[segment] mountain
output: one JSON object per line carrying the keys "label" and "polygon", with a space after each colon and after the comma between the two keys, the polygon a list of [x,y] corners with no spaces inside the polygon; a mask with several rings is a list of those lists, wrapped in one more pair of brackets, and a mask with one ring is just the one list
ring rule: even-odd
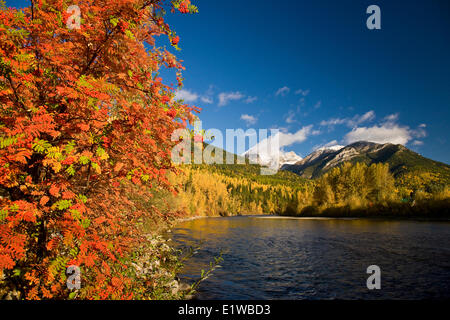
{"label": "mountain", "polygon": [[294,152],[292,151],[288,152],[280,152],[279,163],[280,161],[280,167],[282,167],[284,165],[294,164],[302,160],[302,157],[301,157]]}
{"label": "mountain", "polygon": [[[277,159],[274,159],[274,155],[268,152],[263,151],[256,148],[250,148],[249,150],[242,154],[242,156],[249,160],[252,164],[258,164],[262,166],[268,166],[272,163],[276,161]],[[296,164],[303,159],[293,151],[287,152],[279,151],[278,155],[278,169],[285,165]]]}
{"label": "mountain", "polygon": [[281,169],[296,173],[305,178],[316,178],[333,168],[340,165],[345,162],[352,162],[350,163],[362,162],[368,165],[375,163],[388,163],[392,174],[396,177],[405,173],[417,171],[437,173],[447,181],[450,181],[450,166],[446,164],[426,158],[410,150],[402,145],[396,144],[381,144],[363,141],[359,141],[346,146],[337,146],[317,149],[305,158],[293,164],[284,164]]}
{"label": "mountain", "polygon": [[340,145],[334,145],[332,146],[322,147],[315,150],[316,151],[324,150],[328,150],[337,151],[345,147],[346,146]]}
{"label": "mountain", "polygon": [[[292,187],[294,189],[301,189],[313,182],[308,179],[305,179],[292,172],[279,170],[270,175],[265,175],[261,174],[263,166],[257,163],[252,163],[247,156],[232,153],[215,146],[215,150],[221,152],[223,156],[223,164],[192,164],[192,167],[199,169],[224,175],[229,177],[241,179],[254,182],[261,184],[273,185],[280,185]],[[300,161],[302,158],[293,152],[288,152],[280,154],[280,161],[287,163],[294,163]],[[227,157],[234,159],[234,164],[227,164],[226,161]],[[203,148],[207,148],[209,144],[204,142],[203,144]],[[199,148],[195,144],[192,149]],[[194,159],[194,154],[192,154],[190,159]]]}

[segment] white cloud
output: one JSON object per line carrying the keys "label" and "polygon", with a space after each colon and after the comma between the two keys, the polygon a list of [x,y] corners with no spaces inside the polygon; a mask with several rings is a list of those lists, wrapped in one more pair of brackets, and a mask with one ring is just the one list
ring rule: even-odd
{"label": "white cloud", "polygon": [[212,104],[214,99],[213,100],[214,90],[214,85],[211,84],[205,92],[201,97],[201,101],[204,103],[208,104]]}
{"label": "white cloud", "polygon": [[314,109],[317,109],[321,107],[322,101],[319,101],[314,105]]}
{"label": "white cloud", "polygon": [[355,115],[354,117],[350,118],[334,118],[327,120],[322,120],[320,123],[321,126],[327,126],[332,127],[332,126],[345,124],[349,127],[355,127],[362,123],[369,121],[372,121],[375,117],[375,112],[371,110],[362,115]]}
{"label": "white cloud", "polygon": [[213,99],[211,97],[203,96],[202,95],[201,100],[202,102],[207,104],[211,104],[213,103]]}
{"label": "white cloud", "polygon": [[223,92],[218,95],[219,101],[218,106],[223,106],[227,105],[230,101],[243,99],[242,98],[245,96],[243,94],[237,91],[235,92]]}
{"label": "white cloud", "polygon": [[295,118],[294,120],[296,114],[295,113],[294,111],[290,110],[289,111],[287,115],[285,120],[286,122],[286,123],[290,124],[296,122]]}
{"label": "white cloud", "polygon": [[199,98],[198,94],[195,93],[185,89],[181,89],[176,92],[175,97],[176,100],[184,100],[184,102],[188,102],[189,103],[194,102]]}
{"label": "white cloud", "polygon": [[282,132],[286,133],[290,130],[286,127],[273,126],[269,129],[276,129],[280,131],[281,132]]}
{"label": "white cloud", "polygon": [[261,155],[268,155],[272,156],[280,153],[281,150],[285,147],[291,145],[295,143],[300,143],[306,140],[312,128],[312,124],[308,126],[304,127],[294,133],[284,132],[279,131],[275,134],[271,135],[267,138],[262,140],[258,143],[245,152],[248,153],[255,153]]}
{"label": "white cloud", "polygon": [[288,93],[290,92],[290,88],[286,86],[283,87],[277,90],[277,93],[276,91],[275,96],[280,96],[278,95],[284,96]]}
{"label": "white cloud", "polygon": [[334,118],[332,119],[326,120],[322,120],[320,123],[321,126],[330,126],[339,125],[343,124],[347,122],[347,119],[344,119]]}
{"label": "white cloud", "polygon": [[333,140],[321,146],[323,147],[327,147],[334,146],[338,144],[337,140]]}
{"label": "white cloud", "polygon": [[367,121],[373,120],[375,118],[375,114],[373,110],[369,111],[360,117],[357,117],[356,120],[356,124],[358,124]]}
{"label": "white cloud", "polygon": [[281,131],[281,128],[275,135],[271,135],[270,137],[259,142],[258,145],[262,146],[267,144],[267,140],[275,139],[279,139],[278,141],[279,148],[281,148],[292,145],[292,144],[304,142],[307,138],[310,133],[313,126],[311,125],[307,125],[309,126],[302,127],[301,129],[294,133],[290,133],[285,130]]}
{"label": "white cloud", "polygon": [[423,138],[427,136],[427,134],[424,126],[420,125],[419,126],[417,129],[411,131],[413,136],[416,138]]}
{"label": "white cloud", "polygon": [[192,91],[185,89],[181,89],[176,92],[175,96],[175,100],[184,100],[184,102],[191,103],[195,102],[199,99],[204,103],[209,104],[213,103],[213,101],[212,96],[211,98],[209,93],[208,95],[209,89],[205,95],[200,95]]}
{"label": "white cloud", "polygon": [[284,132],[280,132],[279,135],[279,143],[280,147],[283,147],[291,145],[295,143],[299,143],[305,141],[307,137],[310,133],[312,128],[312,124],[308,126],[304,127],[294,133]]}
{"label": "white cloud", "polygon": [[[378,143],[389,143],[406,145],[409,141],[413,140],[412,145],[418,146],[423,144],[423,141],[417,140],[427,136],[426,128],[426,124],[421,124],[415,129],[411,129],[407,126],[402,126],[395,122],[399,119],[398,113],[397,113],[386,116],[380,124],[370,127],[354,127],[352,131],[346,134],[344,138],[345,142],[350,143],[358,141],[368,141]],[[366,121],[374,118],[374,114],[367,113],[357,119],[360,121]]]}
{"label": "white cloud", "polygon": [[296,96],[297,95],[302,94],[303,96],[307,96],[309,94],[310,90],[309,89],[303,90],[304,89],[299,89],[295,91]]}
{"label": "white cloud", "polygon": [[392,114],[385,117],[384,120],[388,122],[394,122],[398,120],[399,114],[397,113],[393,114]]}
{"label": "white cloud", "polygon": [[366,141],[378,143],[387,143],[400,144],[405,145],[412,137],[411,132],[408,127],[402,127],[396,124],[389,124],[387,123],[380,126],[376,125],[372,127],[363,127],[355,128],[347,134],[344,138],[345,142],[349,144],[358,141]]}
{"label": "white cloud", "polygon": [[244,103],[248,104],[252,103],[257,100],[257,97],[253,97],[249,96],[244,100]]}
{"label": "white cloud", "polygon": [[246,114],[242,114],[240,118],[240,119],[245,121],[247,125],[247,126],[255,124],[257,122],[257,118],[253,116]]}

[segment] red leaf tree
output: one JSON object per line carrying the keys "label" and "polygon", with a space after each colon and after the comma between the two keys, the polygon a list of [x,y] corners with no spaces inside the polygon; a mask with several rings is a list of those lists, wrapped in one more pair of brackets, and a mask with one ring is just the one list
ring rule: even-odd
{"label": "red leaf tree", "polygon": [[157,72],[164,67],[175,69],[180,82],[182,66],[169,51],[154,44],[158,36],[166,36],[175,47],[179,39],[164,21],[163,14],[168,7],[185,13],[197,10],[187,1],[163,2],[159,0],[89,0],[78,3],[81,15],[79,28],[69,28],[73,14],[67,11],[72,1],[58,0],[32,1],[30,7],[20,10],[4,7],[0,9],[0,275],[27,299],[67,297],[65,269],[68,265],[80,266],[87,298],[132,298],[133,279],[127,276],[127,266],[124,259],[143,238],[136,225],[150,212],[131,206],[125,185],[130,183],[170,189],[165,173],[174,169],[170,161],[171,133],[192,118],[193,108],[173,100],[175,87],[164,85]]}

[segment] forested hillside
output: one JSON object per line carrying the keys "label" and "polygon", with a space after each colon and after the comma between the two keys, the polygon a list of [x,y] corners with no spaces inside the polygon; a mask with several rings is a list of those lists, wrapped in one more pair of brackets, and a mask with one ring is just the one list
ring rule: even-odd
{"label": "forested hillside", "polygon": [[[382,162],[382,155],[391,154],[386,160],[399,160],[402,154],[409,155],[413,153],[401,146],[403,153],[398,154],[399,146],[388,145],[375,151],[378,156],[376,161],[365,161],[360,157],[352,158],[352,161],[343,161],[315,179],[307,179],[289,171],[282,170],[272,175],[261,175],[261,165],[250,164],[246,158],[244,164],[183,165],[179,167],[181,174],[172,177],[178,186],[179,194],[169,202],[177,204],[174,209],[187,211],[191,216],[200,215],[212,216],[217,215],[255,214],[319,215],[375,215],[409,216],[413,215],[432,216],[448,216],[450,207],[449,198],[450,194],[445,165],[430,168],[431,159],[422,160],[414,154],[411,160],[407,156],[403,162],[403,173],[392,167],[395,163],[391,161]],[[216,148],[223,154],[225,160],[227,152]],[[395,156],[392,155],[391,147],[395,147]],[[374,147],[368,142],[365,146]],[[237,160],[237,155],[231,155]]]}
{"label": "forested hillside", "polygon": [[442,182],[448,184],[450,181],[450,166],[443,163],[426,158],[417,153],[410,150],[402,145],[389,144],[380,144],[362,141],[348,145],[337,150],[325,148],[315,151],[296,164],[283,166],[283,170],[294,172],[305,178],[315,178],[319,177],[333,168],[346,162],[355,163],[364,163],[368,165],[379,163],[385,163],[389,165],[390,172],[397,178],[403,175],[413,174],[429,173],[437,178]]}

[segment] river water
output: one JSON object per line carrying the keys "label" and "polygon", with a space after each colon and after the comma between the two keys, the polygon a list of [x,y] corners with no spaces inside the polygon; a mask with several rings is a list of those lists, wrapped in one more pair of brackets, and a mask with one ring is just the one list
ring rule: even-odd
{"label": "river water", "polygon": [[[372,219],[346,219],[296,218],[263,216],[204,218],[179,223],[172,231],[171,239],[178,248],[203,244],[196,254],[186,262],[180,278],[191,283],[198,278],[202,269],[207,269],[210,261],[222,251],[224,260],[211,276],[199,286],[197,299],[437,299],[450,298],[450,222],[376,220]],[[368,290],[366,283],[368,276],[367,267],[371,265],[378,265],[381,271],[381,289]]]}

